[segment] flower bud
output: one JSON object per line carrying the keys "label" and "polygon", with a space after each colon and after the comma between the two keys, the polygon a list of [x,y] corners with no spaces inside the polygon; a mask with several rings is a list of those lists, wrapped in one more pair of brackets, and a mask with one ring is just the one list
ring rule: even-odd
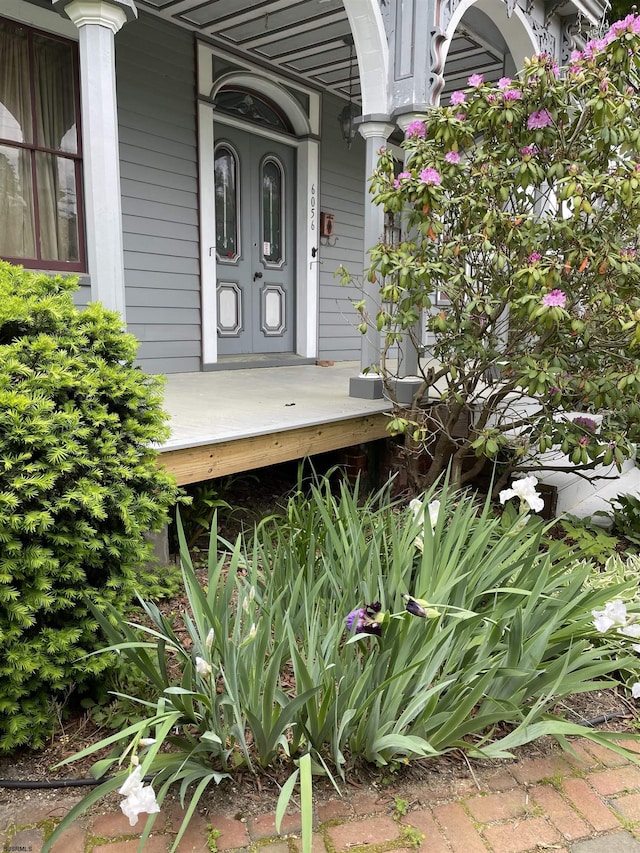
{"label": "flower bud", "polygon": [[210,676],[212,671],[211,667],[207,661],[200,657],[196,657],[195,661],[196,665],[196,672],[200,675],[206,677]]}

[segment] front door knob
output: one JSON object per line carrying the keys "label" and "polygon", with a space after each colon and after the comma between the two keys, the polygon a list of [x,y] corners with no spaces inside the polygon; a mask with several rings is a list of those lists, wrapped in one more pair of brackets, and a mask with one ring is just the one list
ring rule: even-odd
{"label": "front door knob", "polygon": [[261,272],[255,272],[253,278],[254,282],[257,279],[262,279],[263,277],[263,273]]}

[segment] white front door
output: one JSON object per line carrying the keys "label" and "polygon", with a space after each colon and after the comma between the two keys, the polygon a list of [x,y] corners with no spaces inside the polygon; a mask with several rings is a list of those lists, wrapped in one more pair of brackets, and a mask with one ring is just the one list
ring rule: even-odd
{"label": "white front door", "polygon": [[217,321],[218,351],[220,355],[272,353],[291,353],[294,349],[295,285],[295,232],[294,228],[295,210],[295,152],[291,146],[227,126],[216,125],[214,158],[217,280]]}

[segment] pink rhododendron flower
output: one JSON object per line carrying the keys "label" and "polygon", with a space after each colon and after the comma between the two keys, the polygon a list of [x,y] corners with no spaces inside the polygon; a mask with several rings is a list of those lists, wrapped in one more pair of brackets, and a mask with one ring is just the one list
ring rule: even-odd
{"label": "pink rhododendron flower", "polygon": [[580,416],[573,419],[572,422],[583,429],[586,429],[593,433],[598,429],[598,423],[592,418]]}
{"label": "pink rhododendron flower", "polygon": [[465,102],[466,96],[464,92],[460,91],[454,91],[451,95],[450,101],[452,105],[459,105]]}
{"label": "pink rhododendron flower", "polygon": [[504,101],[511,101],[520,100],[522,96],[520,91],[516,89],[510,89],[503,92],[503,97]]}
{"label": "pink rhododendron flower", "polygon": [[551,124],[553,121],[552,117],[548,110],[544,109],[535,112],[530,115],[527,122],[528,129],[541,129],[546,127]]}
{"label": "pink rhododendron flower", "polygon": [[420,120],[413,120],[407,127],[404,135],[408,138],[416,138],[420,137],[422,138],[426,136],[426,128],[424,122]]}
{"label": "pink rhododendron flower", "polygon": [[484,77],[480,74],[475,73],[469,77],[468,81],[468,85],[477,88],[483,85],[484,81]]}
{"label": "pink rhododendron flower", "polygon": [[528,261],[531,265],[532,264],[542,259],[540,258],[542,257],[540,253],[533,251],[528,257]]}
{"label": "pink rhododendron flower", "polygon": [[566,301],[566,295],[561,289],[555,289],[541,297],[542,304],[546,307],[559,307],[564,308]]}
{"label": "pink rhododendron flower", "polygon": [[535,156],[538,151],[537,146],[535,144],[523,147],[520,152],[523,157],[528,156]]}
{"label": "pink rhododendron flower", "polygon": [[615,37],[620,35],[625,32],[629,32],[640,33],[640,18],[633,11],[624,18],[611,25],[608,35]]}
{"label": "pink rhododendron flower", "polygon": [[542,52],[535,57],[539,64],[550,70],[555,77],[559,77],[559,67],[556,62],[553,56],[545,52]]}
{"label": "pink rhododendron flower", "polygon": [[445,161],[451,164],[457,164],[460,160],[460,156],[458,152],[453,150],[448,152],[445,156]]}
{"label": "pink rhododendron flower", "polygon": [[512,82],[511,78],[506,77],[502,77],[498,82],[498,88],[502,89],[503,90],[507,88],[511,83]]}
{"label": "pink rhododendron flower", "polygon": [[592,60],[596,54],[602,52],[613,39],[616,36],[610,31],[604,38],[592,40],[585,45],[584,54],[585,59]]}
{"label": "pink rhododendron flower", "polygon": [[420,173],[420,181],[425,184],[430,185],[436,185],[436,186],[441,184],[441,176],[437,170],[433,168],[424,168]]}
{"label": "pink rhododendron flower", "polygon": [[401,181],[412,178],[411,172],[407,171],[402,171],[397,176],[394,181],[394,187],[398,190],[401,186]]}
{"label": "pink rhododendron flower", "polygon": [[466,113],[458,113],[454,116],[457,120],[462,121],[466,120]]}

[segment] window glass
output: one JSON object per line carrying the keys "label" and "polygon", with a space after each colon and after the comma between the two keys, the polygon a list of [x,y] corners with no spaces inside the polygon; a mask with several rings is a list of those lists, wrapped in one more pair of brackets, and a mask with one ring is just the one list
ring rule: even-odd
{"label": "window glass", "polygon": [[0,231],[0,256],[10,258],[34,257],[36,253],[35,246],[35,227],[33,197],[33,183],[31,169],[31,156],[29,151],[0,144]]}
{"label": "window glass", "polygon": [[234,153],[227,145],[221,145],[216,147],[214,165],[216,228],[216,248],[218,259],[224,261],[236,261],[239,255],[238,227],[239,215],[237,161]]}
{"label": "window glass", "polygon": [[29,67],[29,52],[28,33],[23,29],[0,22],[0,139],[29,144],[33,139]]}
{"label": "window glass", "polygon": [[41,36],[34,36],[35,107],[38,142],[42,147],[73,153],[77,153],[76,113],[75,92],[73,76],[73,66],[72,45],[60,42],[56,42]]}
{"label": "window glass", "polygon": [[78,221],[75,162],[70,159],[37,152],[36,159],[38,194],[38,204],[41,224],[40,233],[41,256],[57,260],[79,261]]}
{"label": "window glass", "polygon": [[262,209],[263,258],[267,264],[280,264],[283,259],[282,235],[283,227],[283,178],[281,166],[278,162],[271,158],[264,161],[262,167],[262,194],[263,198]]}
{"label": "window glass", "polygon": [[226,113],[240,116],[244,119],[259,124],[287,132],[291,131],[288,121],[275,105],[271,103],[256,93],[233,89],[222,89],[215,98],[216,107]]}
{"label": "window glass", "polygon": [[0,256],[31,268],[83,270],[79,201],[80,151],[78,132],[76,44],[5,21],[0,21],[0,201]]}

